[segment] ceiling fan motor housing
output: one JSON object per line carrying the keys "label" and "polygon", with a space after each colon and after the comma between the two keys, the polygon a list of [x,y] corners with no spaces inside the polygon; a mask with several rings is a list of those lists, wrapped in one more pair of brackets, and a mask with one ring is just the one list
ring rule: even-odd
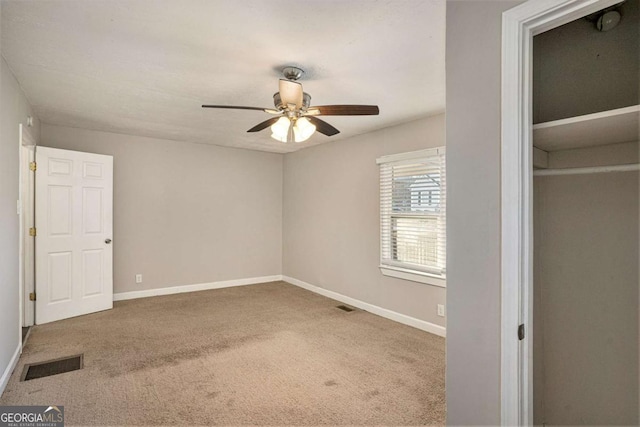
{"label": "ceiling fan motor housing", "polygon": [[[275,107],[280,110],[284,110],[288,107],[282,103],[281,97],[279,92],[277,92],[273,95],[274,103]],[[304,92],[303,95],[303,102],[301,110],[305,111],[306,110],[307,110],[310,105],[311,97],[308,93]]]}

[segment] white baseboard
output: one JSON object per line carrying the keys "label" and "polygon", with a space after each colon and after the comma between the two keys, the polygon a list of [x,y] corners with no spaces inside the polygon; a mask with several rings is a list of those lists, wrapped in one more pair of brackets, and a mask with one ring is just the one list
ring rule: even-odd
{"label": "white baseboard", "polygon": [[134,299],[165,295],[223,288],[248,285],[278,281],[282,280],[282,275],[274,275],[272,276],[267,276],[223,281],[197,284],[159,288],[145,290],[115,293],[112,300],[117,301]]}
{"label": "white baseboard", "polygon": [[8,365],[0,378],[0,397],[4,391],[13,372],[18,362],[20,354],[21,348],[20,342],[18,345]]}
{"label": "white baseboard", "polygon": [[432,323],[399,313],[352,298],[308,283],[288,276],[278,275],[251,278],[187,285],[117,293],[113,295],[114,301],[126,300],[181,293],[248,285],[278,281],[282,280],[310,291],[342,302],[380,316],[439,336],[446,337],[446,328]]}
{"label": "white baseboard", "polygon": [[328,290],[288,276],[282,276],[282,280],[310,291],[339,301],[361,309],[380,316],[439,336],[446,337],[446,328],[442,326],[418,319],[377,306]]}

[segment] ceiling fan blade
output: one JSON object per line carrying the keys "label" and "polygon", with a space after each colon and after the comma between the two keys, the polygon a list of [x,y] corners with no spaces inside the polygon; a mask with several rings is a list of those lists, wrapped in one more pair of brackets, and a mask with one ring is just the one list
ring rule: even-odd
{"label": "ceiling fan blade", "polygon": [[311,115],[332,115],[336,116],[341,115],[346,115],[350,116],[357,115],[379,115],[379,110],[378,106],[372,105],[328,105],[326,106],[314,106],[310,108],[307,113]]}
{"label": "ceiling fan blade", "polygon": [[316,130],[321,133],[327,136],[332,136],[340,133],[340,131],[328,123],[316,117],[310,116],[305,116],[312,124],[316,126]]}
{"label": "ceiling fan blade", "polygon": [[248,132],[257,132],[262,130],[272,125],[277,122],[280,118],[281,117],[273,117],[260,123],[255,126],[247,131]]}
{"label": "ceiling fan blade", "polygon": [[286,106],[290,104],[295,104],[296,109],[300,109],[303,104],[303,89],[301,83],[289,80],[283,79],[279,79],[279,91],[281,99],[283,105]]}
{"label": "ceiling fan blade", "polygon": [[235,109],[250,110],[254,110],[267,112],[271,113],[272,111],[276,111],[276,110],[264,108],[257,107],[239,106],[217,105],[202,105],[202,108],[209,108],[230,109]]}

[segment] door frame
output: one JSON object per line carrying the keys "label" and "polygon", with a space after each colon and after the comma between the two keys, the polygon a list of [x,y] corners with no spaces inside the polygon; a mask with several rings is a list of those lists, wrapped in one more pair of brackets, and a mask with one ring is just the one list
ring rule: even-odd
{"label": "door frame", "polygon": [[[532,200],[533,177],[532,152],[532,86],[533,36],[580,18],[620,2],[620,0],[531,0],[502,13],[502,41],[501,186],[501,419],[502,425],[533,425],[533,239]],[[521,324],[525,325],[525,337],[521,342],[518,338],[518,329]]]}
{"label": "door frame", "polygon": [[22,339],[21,327],[32,326],[35,322],[35,303],[29,300],[29,293],[35,291],[35,239],[29,235],[29,228],[34,227],[35,174],[30,169],[30,163],[35,161],[35,150],[37,142],[29,128],[21,123],[19,127],[19,199],[18,203],[19,217],[19,311],[20,319],[19,323],[20,343]]}

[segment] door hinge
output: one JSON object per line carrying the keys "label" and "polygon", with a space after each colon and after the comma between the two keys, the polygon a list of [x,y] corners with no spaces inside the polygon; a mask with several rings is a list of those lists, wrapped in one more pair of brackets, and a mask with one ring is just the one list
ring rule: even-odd
{"label": "door hinge", "polygon": [[32,171],[36,171],[37,169],[37,163],[34,161],[29,163],[29,169]]}
{"label": "door hinge", "polygon": [[36,294],[35,292],[31,292],[29,295],[29,300],[32,301],[36,301]]}
{"label": "door hinge", "polygon": [[34,237],[36,236],[36,229],[35,227],[31,227],[30,229],[29,227],[29,236]]}
{"label": "door hinge", "polygon": [[524,324],[520,324],[518,328],[518,338],[519,340],[523,340],[525,337],[525,326]]}

